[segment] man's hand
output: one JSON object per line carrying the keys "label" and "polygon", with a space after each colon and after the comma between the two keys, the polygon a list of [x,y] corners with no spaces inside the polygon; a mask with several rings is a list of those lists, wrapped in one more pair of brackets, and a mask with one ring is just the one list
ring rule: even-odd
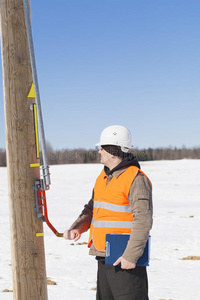
{"label": "man's hand", "polygon": [[80,239],[81,235],[79,231],[77,229],[74,229],[70,230],[66,230],[63,235],[65,239],[74,240],[75,242]]}
{"label": "man's hand", "polygon": [[135,263],[131,263],[127,261],[127,260],[122,257],[119,257],[117,261],[113,264],[113,266],[117,266],[120,262],[121,264],[121,269],[133,269],[137,266],[136,265]]}

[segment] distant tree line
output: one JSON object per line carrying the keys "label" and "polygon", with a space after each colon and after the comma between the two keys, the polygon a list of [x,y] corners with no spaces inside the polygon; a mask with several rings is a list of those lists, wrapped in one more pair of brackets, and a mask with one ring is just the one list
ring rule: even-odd
{"label": "distant tree line", "polygon": [[[168,148],[158,148],[152,149],[154,148],[142,149],[134,149],[132,152],[134,156],[136,156],[139,161],[166,160],[190,159],[200,159],[200,148],[191,148],[191,149],[183,147],[181,148],[174,148],[170,147]],[[97,149],[92,149],[88,150],[84,149],[71,149],[55,150],[49,145],[47,145],[47,151],[48,161],[49,165],[64,164],[71,164],[94,163],[99,163],[100,161],[98,151]],[[6,152],[4,149],[0,149],[0,166],[6,166]]]}
{"label": "distant tree line", "polygon": [[6,166],[6,151],[4,149],[0,149],[0,166]]}
{"label": "distant tree line", "polygon": [[188,159],[200,159],[200,148],[190,148],[190,149],[185,147],[179,148],[175,148],[170,147],[166,148],[154,148],[156,149],[150,148],[142,150],[136,150],[136,155],[139,161],[140,160],[147,160],[145,161],[154,160],[169,160]]}

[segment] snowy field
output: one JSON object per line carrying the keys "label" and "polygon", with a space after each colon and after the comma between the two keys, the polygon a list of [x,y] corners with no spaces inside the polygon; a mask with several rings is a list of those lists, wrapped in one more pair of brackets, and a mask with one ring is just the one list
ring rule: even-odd
{"label": "snowy field", "polygon": [[[154,216],[154,222],[151,234],[151,260],[148,268],[149,284],[149,300],[200,300],[200,260],[181,259],[190,256],[200,256],[200,160],[178,160],[172,161],[141,162],[142,169],[150,178],[153,184]],[[95,299],[96,273],[96,262],[94,258],[88,255],[88,249],[84,242],[88,240],[88,233],[83,234],[79,241],[81,245],[71,245],[73,241],[67,241],[62,238],[57,238],[44,223],[47,276],[57,283],[56,285],[48,285],[48,300],[90,300]],[[68,165],[50,166],[52,185],[47,194],[49,218],[58,231],[62,232],[67,229],[80,213],[84,205],[90,198],[95,179],[102,169],[102,164],[84,164],[80,165]],[[12,278],[10,244],[9,219],[7,182],[7,169],[0,167],[0,234],[1,238],[0,257],[0,300],[8,300],[13,299],[13,292],[3,292],[4,289],[12,290]]]}

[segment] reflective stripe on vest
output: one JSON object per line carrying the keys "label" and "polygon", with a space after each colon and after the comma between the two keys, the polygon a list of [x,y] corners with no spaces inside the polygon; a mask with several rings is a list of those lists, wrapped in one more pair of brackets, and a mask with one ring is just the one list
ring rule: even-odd
{"label": "reflective stripe on vest", "polygon": [[101,202],[95,201],[93,207],[97,208],[101,208],[106,209],[111,211],[120,212],[131,212],[131,209],[129,205],[128,206],[124,206],[120,205],[112,204],[105,202]]}
{"label": "reflective stripe on vest", "polygon": [[139,169],[134,166],[130,166],[116,178],[114,176],[107,185],[107,179],[103,170],[97,179],[94,189],[93,208],[93,219],[90,228],[89,245],[88,243],[89,248],[92,242],[93,242],[96,249],[100,251],[105,251],[105,238],[106,234],[111,233],[130,233],[132,225],[133,218],[129,204],[128,197],[130,190],[132,184],[137,174]]}
{"label": "reflective stripe on vest", "polygon": [[132,222],[120,221],[95,221],[94,217],[92,220],[92,224],[94,225],[95,223],[95,228],[123,228],[131,228],[132,224]]}

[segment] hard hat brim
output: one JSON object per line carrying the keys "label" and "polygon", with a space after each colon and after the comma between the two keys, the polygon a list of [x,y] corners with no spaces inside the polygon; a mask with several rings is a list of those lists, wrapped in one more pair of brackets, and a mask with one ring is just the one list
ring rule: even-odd
{"label": "hard hat brim", "polygon": [[[112,146],[117,146],[121,148],[122,152],[126,152],[124,153],[130,152],[128,151],[134,149],[133,146],[129,147],[125,147],[118,145],[114,145]],[[97,146],[105,146],[110,144],[108,144],[100,143],[100,142],[94,145]]]}

